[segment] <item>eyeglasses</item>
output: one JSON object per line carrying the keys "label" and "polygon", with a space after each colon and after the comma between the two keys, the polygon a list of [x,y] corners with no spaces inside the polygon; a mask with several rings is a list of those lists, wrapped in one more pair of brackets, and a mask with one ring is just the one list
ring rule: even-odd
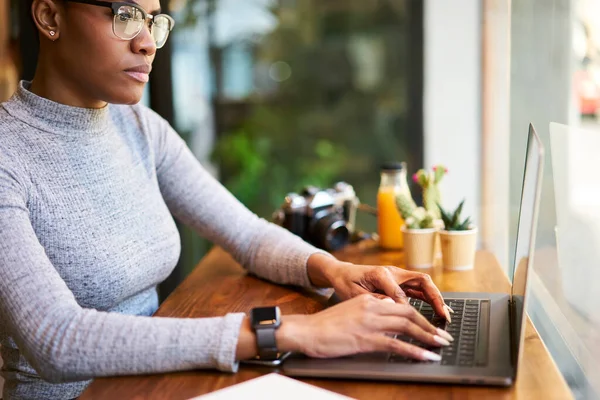
{"label": "eyeglasses", "polygon": [[170,32],[176,23],[170,15],[163,14],[153,15],[148,13],[139,6],[135,4],[124,2],[104,2],[93,0],[65,0],[72,2],[111,8],[114,16],[113,21],[113,31],[116,36],[124,40],[130,40],[138,36],[144,27],[146,21],[149,21],[149,29],[158,49],[162,48],[166,42]]}

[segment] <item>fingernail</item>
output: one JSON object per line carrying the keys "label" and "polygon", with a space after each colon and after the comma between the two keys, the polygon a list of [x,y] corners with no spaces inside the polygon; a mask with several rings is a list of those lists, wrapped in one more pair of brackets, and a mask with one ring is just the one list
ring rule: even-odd
{"label": "fingernail", "polygon": [[451,342],[455,341],[454,340],[454,338],[446,331],[439,328],[436,329],[436,330],[439,336],[440,336]]}
{"label": "fingernail", "polygon": [[432,352],[428,351],[423,351],[423,353],[422,354],[424,359],[432,361],[441,361],[441,356]]}
{"label": "fingernail", "polygon": [[444,346],[449,346],[450,344],[450,342],[444,338],[437,335],[434,335],[434,340],[438,343]]}
{"label": "fingernail", "polygon": [[447,318],[448,323],[451,323],[451,317],[449,312],[447,308],[444,308],[445,314],[446,320]]}
{"label": "fingernail", "polygon": [[452,308],[447,305],[443,306],[448,309],[447,310],[451,313],[454,314],[455,312]]}
{"label": "fingernail", "polygon": [[393,303],[394,303],[396,302],[392,299],[388,297],[384,298],[381,300]]}

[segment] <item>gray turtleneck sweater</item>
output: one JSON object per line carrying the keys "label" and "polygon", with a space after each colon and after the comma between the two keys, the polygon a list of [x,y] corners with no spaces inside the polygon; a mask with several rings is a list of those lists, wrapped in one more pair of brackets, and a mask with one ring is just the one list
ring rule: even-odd
{"label": "gray turtleneck sweater", "polygon": [[225,249],[252,273],[275,282],[311,287],[305,266],[309,256],[318,251],[287,231],[255,216],[240,203],[205,170],[166,121],[144,106],[109,105],[101,109],[84,109],[62,105],[37,96],[28,90],[29,83],[22,81],[15,95],[0,106],[0,340],[4,382],[3,400],[24,399],[69,399],[79,396],[93,377],[166,372],[199,368],[216,368],[223,371],[236,371],[235,351],[243,314],[230,314],[223,317],[199,319],[150,318],[158,306],[156,286],[171,273],[180,255],[180,239],[172,216]]}

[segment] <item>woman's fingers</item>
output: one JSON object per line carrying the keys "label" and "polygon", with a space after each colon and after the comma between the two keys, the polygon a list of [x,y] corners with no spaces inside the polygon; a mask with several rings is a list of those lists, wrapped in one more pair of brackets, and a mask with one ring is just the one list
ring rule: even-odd
{"label": "woman's fingers", "polygon": [[380,316],[374,319],[373,323],[382,328],[387,332],[407,335],[425,344],[432,346],[449,346],[451,337],[440,335],[435,328],[433,332],[424,330],[424,329],[412,321],[406,318],[397,318],[393,316]]}
{"label": "woman's fingers", "polygon": [[382,300],[386,301],[390,303],[395,303],[395,301],[391,298],[384,294],[375,293],[371,293],[372,296],[380,300]]}
{"label": "woman's fingers", "polygon": [[[406,289],[406,293],[409,297],[421,300],[426,302],[429,303],[429,301],[427,297],[420,291],[413,289]],[[444,316],[448,322],[451,322],[451,314],[455,313],[454,312],[450,307],[445,304],[444,305],[444,309],[448,311],[449,311],[450,314],[446,313],[446,312],[440,316]]]}
{"label": "woman's fingers", "polygon": [[399,303],[407,304],[408,302],[406,295],[399,285],[394,276],[388,268],[376,268],[367,273],[364,278],[368,285],[384,293],[395,301]]}
{"label": "woman's fingers", "polygon": [[414,359],[425,361],[441,361],[441,356],[432,352],[411,344],[409,344],[400,340],[388,337],[384,335],[373,335],[369,338],[372,347],[372,351],[381,352],[390,352]]}
{"label": "woman's fingers", "polygon": [[421,300],[427,302],[427,298],[426,297],[421,291],[414,289],[410,288],[406,288],[405,291],[405,292],[409,297]]}
{"label": "woman's fingers", "polygon": [[422,315],[413,307],[409,305],[398,304],[390,302],[382,302],[379,308],[379,315],[401,317],[408,319],[419,326],[424,330],[432,334],[437,334],[436,328]]}
{"label": "woman's fingers", "polygon": [[414,276],[410,279],[404,282],[401,286],[405,292],[407,291],[414,290],[421,293],[424,298],[423,300],[430,304],[438,315],[443,315],[450,321],[450,316],[448,310],[446,309],[444,300],[438,288],[437,288],[428,274],[418,273],[414,273]]}

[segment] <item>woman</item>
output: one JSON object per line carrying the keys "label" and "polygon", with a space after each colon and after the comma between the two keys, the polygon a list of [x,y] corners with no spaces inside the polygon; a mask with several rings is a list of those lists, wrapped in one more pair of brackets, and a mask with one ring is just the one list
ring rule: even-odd
{"label": "woman", "polygon": [[167,122],[139,103],[156,52],[165,42],[173,23],[170,17],[160,14],[159,0],[139,0],[129,3],[87,0],[32,0],[31,11],[41,40],[38,69],[32,82],[22,82],[14,96],[0,107],[0,339],[5,377],[4,399],[69,399],[79,396],[93,377],[153,373],[202,368],[236,372],[239,360],[255,357],[258,351],[255,334],[246,314],[230,314],[220,318],[190,319],[150,318],[158,306],[156,286],[170,274],[180,256],[180,241],[172,215],[230,252],[248,271],[277,283],[314,287],[333,287],[346,302],[314,315],[284,315],[275,337],[278,351],[299,351],[315,357],[331,357],[371,351],[390,351],[422,360],[438,360],[437,355],[385,335],[388,331],[407,334],[431,345],[447,345],[452,338],[444,331],[437,330],[406,303],[406,295],[427,300],[439,315],[449,316],[440,294],[427,275],[386,267],[347,264],[309,245],[287,231],[254,216],[206,172]]}

